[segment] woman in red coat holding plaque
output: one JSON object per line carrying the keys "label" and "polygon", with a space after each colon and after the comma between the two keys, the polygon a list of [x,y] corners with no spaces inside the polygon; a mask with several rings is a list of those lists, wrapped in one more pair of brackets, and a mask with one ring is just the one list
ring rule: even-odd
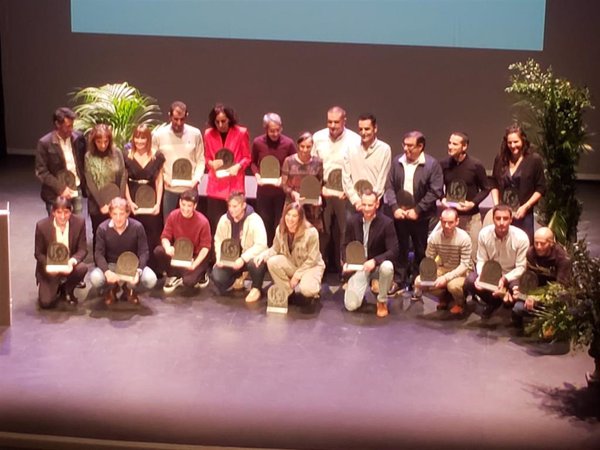
{"label": "woman in red coat holding plaque", "polygon": [[232,191],[245,192],[245,171],[251,161],[248,129],[239,125],[235,111],[231,108],[221,104],[216,104],[210,112],[208,118],[208,127],[204,133],[205,156],[208,173],[206,192],[207,198],[207,215],[211,225],[211,229],[215,229],[219,218],[228,211],[226,201]]}

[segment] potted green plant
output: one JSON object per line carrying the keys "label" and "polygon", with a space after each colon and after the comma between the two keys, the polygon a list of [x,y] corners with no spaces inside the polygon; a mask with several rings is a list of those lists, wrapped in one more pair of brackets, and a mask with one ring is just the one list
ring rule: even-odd
{"label": "potted green plant", "polygon": [[136,126],[140,124],[146,124],[151,127],[160,122],[160,109],[155,99],[144,94],[126,82],[114,84],[106,84],[102,86],[81,88],[70,94],[71,99],[75,105],[73,109],[77,115],[74,127],[86,133],[98,123],[106,123],[112,126],[114,144],[122,150],[129,141]]}

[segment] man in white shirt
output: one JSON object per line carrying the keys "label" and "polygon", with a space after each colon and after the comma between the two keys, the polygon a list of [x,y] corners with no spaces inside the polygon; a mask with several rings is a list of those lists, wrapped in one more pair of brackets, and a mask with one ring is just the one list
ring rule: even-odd
{"label": "man in white shirt", "polygon": [[[319,157],[323,162],[324,180],[328,180],[330,174],[335,170],[339,170],[343,172],[345,159],[350,148],[360,144],[360,136],[354,132],[346,128],[346,111],[337,105],[327,111],[327,127],[314,133],[313,138],[314,145],[313,154]],[[321,251],[326,265],[332,252],[329,247],[333,244],[333,261],[330,267],[331,271],[341,273],[341,242],[345,233],[348,202],[345,193],[332,190],[324,187],[322,192],[324,200],[323,218],[324,222],[324,234]]]}

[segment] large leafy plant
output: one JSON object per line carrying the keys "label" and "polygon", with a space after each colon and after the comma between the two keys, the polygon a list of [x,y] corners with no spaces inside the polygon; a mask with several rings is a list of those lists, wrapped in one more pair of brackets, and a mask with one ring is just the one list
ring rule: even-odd
{"label": "large leafy plant", "polygon": [[583,116],[586,109],[592,108],[589,89],[575,86],[565,78],[555,77],[551,67],[543,71],[538,63],[531,59],[525,62],[514,63],[509,66],[511,84],[505,91],[514,95],[518,100],[516,104],[525,113],[525,117],[520,118],[523,123],[531,122],[536,132],[533,140],[545,161],[547,182],[547,191],[539,205],[539,212],[542,223],[548,224],[554,231],[558,240],[563,243],[574,242],[577,238],[577,227],[581,213],[581,204],[576,198],[576,171],[581,155],[591,150]]}
{"label": "large leafy plant", "polygon": [[98,87],[90,87],[82,88],[70,94],[72,100],[75,104],[74,109],[77,115],[74,127],[86,133],[99,123],[105,123],[111,125],[113,134],[113,140],[116,146],[123,149],[130,139],[135,128],[140,124],[146,124],[151,127],[159,123],[160,109],[155,99],[141,93],[137,88],[131,86],[126,82],[116,84],[108,84]]}

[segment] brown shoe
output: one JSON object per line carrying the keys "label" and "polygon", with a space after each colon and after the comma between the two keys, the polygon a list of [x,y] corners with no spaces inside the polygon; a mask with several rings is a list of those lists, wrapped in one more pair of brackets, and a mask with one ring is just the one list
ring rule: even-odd
{"label": "brown shoe", "polygon": [[135,305],[139,305],[140,301],[138,296],[136,292],[132,289],[127,289],[125,290],[127,297],[127,301],[132,304]]}
{"label": "brown shoe", "polygon": [[381,318],[385,317],[389,314],[386,302],[379,302],[378,300],[377,305],[377,311],[376,315]]}
{"label": "brown shoe", "polygon": [[463,306],[458,305],[454,305],[450,310],[450,313],[453,315],[458,316],[463,314],[464,310]]}
{"label": "brown shoe", "polygon": [[371,282],[370,288],[373,294],[378,295],[380,291],[379,288],[379,280],[377,279],[372,279]]}
{"label": "brown shoe", "polygon": [[104,302],[107,306],[111,305],[117,301],[117,293],[119,288],[118,284],[113,287],[108,289],[106,293],[105,292]]}

